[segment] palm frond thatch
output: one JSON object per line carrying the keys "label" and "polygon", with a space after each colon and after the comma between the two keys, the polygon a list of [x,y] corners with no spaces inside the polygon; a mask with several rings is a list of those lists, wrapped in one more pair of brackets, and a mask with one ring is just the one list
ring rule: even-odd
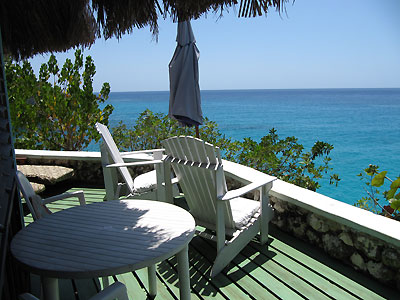
{"label": "palm frond thatch", "polygon": [[65,51],[73,47],[80,45],[86,47],[92,44],[95,39],[95,33],[96,23],[90,8],[88,0],[76,0],[72,1],[58,0],[4,0],[0,2],[0,23],[2,34],[4,52],[11,55],[17,59],[25,58],[34,54],[43,53],[50,51]]}
{"label": "palm frond thatch", "polygon": [[[73,47],[79,46],[88,47],[98,38],[103,37],[107,39],[113,37],[121,38],[123,34],[132,32],[134,28],[142,28],[148,26],[154,35],[158,35],[158,16],[171,17],[173,21],[195,19],[208,12],[220,13],[220,16],[227,8],[238,5],[238,0],[102,0],[1,0],[0,5],[0,25],[5,53],[10,55],[17,59],[23,59],[36,54],[52,51],[65,51]],[[280,12],[284,10],[284,4],[290,0],[240,0],[238,17],[253,17],[267,14],[270,7],[274,8]]]}

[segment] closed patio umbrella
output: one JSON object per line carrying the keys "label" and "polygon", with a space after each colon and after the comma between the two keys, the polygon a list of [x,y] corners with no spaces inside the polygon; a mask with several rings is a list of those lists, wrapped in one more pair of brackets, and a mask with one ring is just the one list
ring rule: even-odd
{"label": "closed patio umbrella", "polygon": [[170,89],[169,112],[169,116],[179,121],[182,126],[196,126],[196,134],[198,137],[198,125],[201,125],[203,121],[201,106],[201,101],[199,83],[199,76],[198,61],[200,53],[195,43],[195,40],[191,26],[190,21],[178,22],[177,39],[177,46],[173,56],[169,65]]}

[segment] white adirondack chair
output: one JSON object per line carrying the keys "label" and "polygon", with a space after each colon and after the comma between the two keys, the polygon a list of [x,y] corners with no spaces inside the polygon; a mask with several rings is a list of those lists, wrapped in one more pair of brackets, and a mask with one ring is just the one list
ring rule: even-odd
{"label": "white adirondack chair", "polygon": [[[96,123],[96,127],[102,137],[104,142],[101,146],[101,154],[106,193],[106,200],[112,200],[117,199],[122,196],[129,198],[137,198],[153,200],[163,200],[165,194],[162,190],[163,175],[163,171],[161,166],[164,149],[157,149],[120,153],[107,127],[100,123]],[[138,166],[143,165],[154,165],[155,170],[142,174],[133,179],[127,167]],[[144,161],[134,162],[125,162],[123,158],[134,155],[141,155],[145,157]],[[124,183],[119,183],[116,168],[119,171]]]}
{"label": "white adirondack chair", "polygon": [[34,220],[44,217],[49,214],[51,214],[51,211],[45,205],[55,201],[64,199],[69,198],[78,198],[80,205],[86,205],[84,193],[83,191],[68,192],[43,199],[38,195],[34,191],[30,183],[23,173],[17,170],[16,173],[17,183]]}
{"label": "white adirondack chair", "polygon": [[[126,287],[123,283],[119,282],[114,283],[90,298],[89,300],[112,300],[116,299],[121,300],[129,300]],[[29,293],[26,293],[19,295],[19,300],[39,300],[38,298]]]}
{"label": "white adirondack chair", "polygon": [[[266,244],[268,237],[268,224],[273,216],[273,209],[269,203],[268,194],[273,182],[276,178],[237,164],[240,168],[240,173],[235,174],[234,164],[230,162],[230,171],[234,177],[239,178],[246,173],[258,175],[251,180],[244,178],[246,182],[253,181],[249,184],[236,190],[227,191],[222,159],[218,148],[197,138],[181,136],[167,139],[162,142],[167,156],[164,160],[165,173],[172,167],[178,179],[191,213],[196,220],[196,224],[206,228],[210,234],[206,231],[198,233],[204,237],[209,238],[217,242],[217,255],[211,271],[211,277],[216,275],[260,232],[260,244]],[[259,189],[260,195],[260,202],[240,197],[248,192]],[[165,185],[167,199],[171,198],[171,182],[167,181]]]}

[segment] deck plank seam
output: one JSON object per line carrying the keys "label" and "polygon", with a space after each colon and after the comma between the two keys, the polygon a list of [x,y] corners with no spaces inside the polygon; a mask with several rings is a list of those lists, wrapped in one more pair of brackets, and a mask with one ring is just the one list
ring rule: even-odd
{"label": "deck plank seam", "polygon": [[[205,300],[195,288],[194,288],[191,283],[190,286],[191,293],[197,294],[195,295],[201,300]],[[174,258],[170,258],[166,260],[167,264],[177,273],[178,271],[175,264],[170,261]],[[193,265],[190,265],[189,267],[189,271],[192,267],[193,268],[195,269]]]}
{"label": "deck plank seam", "polygon": [[[306,279],[302,277],[274,259],[273,257],[268,255],[261,252],[259,252],[261,256],[262,255],[269,258],[273,263],[277,264],[280,268],[284,269],[307,284],[331,299],[335,299],[335,298],[316,286],[316,285]],[[265,267],[253,260],[252,260],[254,264],[255,264],[262,269],[267,272],[270,273]],[[260,251],[250,243],[249,245],[254,249],[257,251]],[[246,257],[250,260],[252,259],[248,255],[244,255]],[[308,298],[305,296],[301,296],[306,299]],[[299,292],[296,293],[300,294]]]}
{"label": "deck plank seam", "polygon": [[[193,263],[191,259],[190,261],[191,267],[197,271],[207,282],[208,283],[225,299],[230,300],[229,296],[227,295],[215,284],[207,273],[203,272],[194,264]],[[201,256],[203,255],[195,249],[194,250],[194,246],[190,245],[189,252],[189,257],[191,253],[196,253]],[[210,265],[207,269],[209,272],[211,268],[211,266]],[[206,261],[209,262],[209,260]]]}
{"label": "deck plank seam", "polygon": [[165,281],[164,279],[158,271],[157,270],[156,275],[157,277],[160,281],[165,287],[168,292],[175,300],[179,300],[178,298],[168,285]]}
{"label": "deck plank seam", "polygon": [[[272,277],[273,277],[283,285],[296,294],[302,298],[306,300],[308,300],[309,299],[294,288],[288,284],[283,280],[277,276],[272,272],[264,268],[262,269],[267,273]],[[251,274],[245,271],[244,268],[237,265],[238,268],[242,270],[245,274],[251,278],[263,288],[266,289],[268,289],[269,288]],[[243,256],[247,258],[246,256],[241,253],[238,254]],[[253,260],[252,263],[255,263]]]}
{"label": "deck plank seam", "polygon": [[133,271],[131,272],[134,277],[138,283],[141,289],[143,289],[147,296],[147,298],[151,297],[148,295],[150,295],[148,290],[147,289],[145,285],[141,280],[135,271]]}
{"label": "deck plank seam", "polygon": [[284,255],[290,259],[304,267],[317,275],[331,283],[331,284],[336,286],[349,294],[354,297],[360,300],[364,300],[362,298],[355,294],[351,291],[341,285],[324,275],[310,267],[298,260],[293,257],[286,254],[286,253],[271,245],[270,246],[270,247]]}
{"label": "deck plank seam", "polygon": [[[243,287],[239,284],[227,273],[226,269],[223,269],[220,274],[222,274],[225,276],[242,291],[253,300],[257,300],[254,296],[249,293],[246,288]],[[265,287],[266,290],[273,295],[278,299],[283,300],[279,296],[267,287]],[[198,253],[199,252],[212,266],[213,262],[209,260],[207,256],[205,255],[195,247]],[[240,269],[243,273],[248,275],[248,273],[246,272],[240,267],[235,263],[232,260],[231,264],[235,265],[238,269]],[[211,245],[211,241],[207,240],[208,239],[203,239],[208,245],[214,248],[215,248],[215,245]]]}
{"label": "deck plank seam", "polygon": [[[218,276],[224,275],[227,279],[237,287],[251,299],[254,300],[258,300],[250,294],[246,289],[239,284],[229,275],[227,273],[224,269]],[[213,265],[213,262],[205,255],[195,246],[194,245],[190,245],[192,249],[193,249],[198,253],[211,265]],[[204,239],[206,242],[208,242],[208,240]],[[207,278],[209,277],[207,274]]]}

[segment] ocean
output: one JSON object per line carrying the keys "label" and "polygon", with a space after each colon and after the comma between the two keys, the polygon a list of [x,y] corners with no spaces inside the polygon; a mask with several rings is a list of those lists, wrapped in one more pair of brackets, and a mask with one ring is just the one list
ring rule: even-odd
{"label": "ocean", "polygon": [[[322,186],[317,192],[341,201],[352,204],[366,195],[364,184],[357,175],[370,164],[380,165],[380,170],[387,170],[389,177],[400,176],[400,89],[293,89],[289,90],[233,90],[201,91],[203,115],[216,122],[220,131],[233,139],[240,140],[246,137],[250,137],[258,141],[269,132],[270,128],[275,128],[280,137],[296,136],[308,151],[317,140],[333,144],[334,149],[331,153],[333,172],[338,173],[341,180],[338,187],[329,184],[329,180],[319,180]],[[111,92],[107,102],[115,107],[110,119],[110,127],[115,126],[121,119],[128,125],[133,125],[139,114],[147,108],[154,112],[168,114],[169,91],[163,92]],[[98,150],[98,145],[92,145],[91,150]]]}

